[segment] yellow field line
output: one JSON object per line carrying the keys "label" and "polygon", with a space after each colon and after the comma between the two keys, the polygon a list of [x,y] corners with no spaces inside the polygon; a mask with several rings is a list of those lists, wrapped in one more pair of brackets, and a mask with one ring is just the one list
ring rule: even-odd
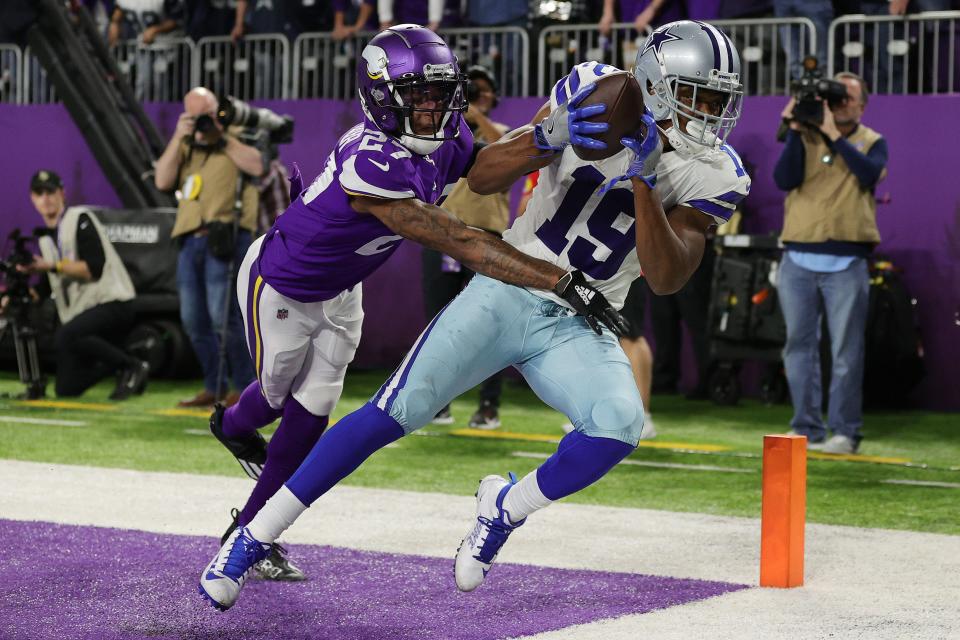
{"label": "yellow field line", "polygon": [[180,408],[175,408],[173,409],[166,409],[150,411],[150,415],[155,415],[171,417],[192,417],[209,418],[212,410],[204,410]]}
{"label": "yellow field line", "polygon": [[895,457],[874,456],[855,454],[834,454],[812,451],[807,451],[808,458],[821,460],[842,461],[865,462],[884,464],[903,464],[910,463],[911,459]]}
{"label": "yellow field line", "polygon": [[[466,437],[541,442],[558,443],[562,437],[561,435],[535,434],[465,428],[449,431],[450,435]],[[660,441],[656,442],[644,441],[639,444],[640,447],[664,449],[681,449],[693,451],[727,451],[731,448],[719,445],[699,444]]]}
{"label": "yellow field line", "polygon": [[76,402],[72,401],[52,400],[26,400],[13,402],[14,405],[24,407],[54,408],[80,410],[99,411],[116,411],[118,407],[112,404]]}

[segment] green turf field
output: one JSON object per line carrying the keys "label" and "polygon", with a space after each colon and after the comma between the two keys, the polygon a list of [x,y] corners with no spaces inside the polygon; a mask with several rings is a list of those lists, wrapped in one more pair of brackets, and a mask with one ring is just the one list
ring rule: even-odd
{"label": "green turf field", "polygon": [[[758,517],[760,512],[760,458],[763,434],[785,432],[790,414],[789,406],[766,407],[754,401],[744,401],[737,407],[718,407],[706,401],[689,401],[677,396],[655,396],[652,405],[659,438],[638,449],[628,460],[596,485],[567,500],[605,505]],[[236,461],[209,435],[204,415],[169,415],[177,400],[190,396],[198,389],[197,383],[154,381],[145,396],[114,404],[106,399],[112,385],[103,383],[77,400],[83,407],[69,408],[30,405],[12,400],[0,400],[0,458],[137,469],[242,476]],[[960,488],[891,484],[889,480],[960,484],[960,415],[923,412],[888,412],[867,414],[861,455],[906,461],[916,465],[812,458],[808,462],[808,520],[812,522],[960,534]],[[409,437],[375,455],[346,482],[354,485],[458,494],[472,494],[479,478],[489,473],[528,472],[556,447],[553,443],[534,440],[486,438],[458,435],[476,406],[475,391],[453,402],[456,424],[446,427],[428,426],[421,437]],[[545,407],[526,387],[507,383],[503,397],[501,433],[560,437],[563,416]],[[387,372],[351,372],[335,418],[362,405],[384,379]],[[0,392],[18,392],[21,386],[9,376],[0,380]],[[72,421],[83,425],[37,424],[22,420]],[[721,467],[713,470],[691,469],[686,466]],[[709,452],[688,451],[701,448],[722,450]]]}

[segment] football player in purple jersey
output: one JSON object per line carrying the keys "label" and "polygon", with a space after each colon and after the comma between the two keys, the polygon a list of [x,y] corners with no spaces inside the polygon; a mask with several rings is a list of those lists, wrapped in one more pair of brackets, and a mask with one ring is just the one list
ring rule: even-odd
{"label": "football player in purple jersey", "polygon": [[[320,175],[305,189],[295,173],[292,203],[267,234],[252,244],[239,270],[238,295],[258,380],[243,391],[239,403],[227,409],[216,407],[210,422],[212,432],[258,483],[224,538],[243,528],[302,463],[327,426],[329,416],[341,393],[345,371],[359,343],[362,317],[360,281],[385,262],[405,237],[453,257],[474,271],[509,284],[555,291],[599,331],[601,322],[617,333],[625,327],[623,319],[580,273],[522,253],[491,234],[466,226],[437,205],[472,165],[475,150],[472,135],[461,115],[466,108],[463,77],[453,53],[435,33],[415,25],[400,25],[381,32],[363,49],[358,66],[359,93],[366,119],[342,135]],[[222,583],[239,592],[249,566],[234,576],[235,563],[220,553],[201,579],[201,592],[219,608],[229,607],[236,596],[223,595]],[[276,579],[302,579],[304,575],[283,557],[282,549],[274,543],[258,566],[262,575]],[[281,423],[268,446],[257,430],[279,418]]]}

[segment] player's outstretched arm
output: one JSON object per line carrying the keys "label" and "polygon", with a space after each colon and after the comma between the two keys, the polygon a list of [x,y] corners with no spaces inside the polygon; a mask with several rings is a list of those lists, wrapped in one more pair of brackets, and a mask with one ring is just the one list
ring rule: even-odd
{"label": "player's outstretched arm", "polygon": [[[503,192],[508,189],[519,179],[550,164],[559,155],[551,150],[542,150],[537,147],[534,135],[534,123],[513,130],[495,142],[487,145],[478,153],[476,161],[467,176],[469,186],[472,191],[483,195]],[[549,104],[545,104],[538,112],[532,122],[537,124],[550,113]]]}
{"label": "player's outstretched arm", "polygon": [[367,197],[351,197],[351,204],[356,211],[373,214],[394,232],[452,257],[477,272],[510,284],[553,291],[570,304],[577,313],[585,317],[589,325],[600,335],[602,323],[619,336],[628,331],[627,322],[609,303],[600,291],[587,283],[582,273],[578,271],[568,272],[553,264],[522,253],[492,234],[465,225],[455,216],[441,208],[415,199],[385,200]]}
{"label": "player's outstretched arm", "polygon": [[549,262],[532,257],[517,250],[494,235],[465,225],[454,215],[440,207],[426,203],[414,198],[395,200],[388,200],[366,197],[353,197],[350,202],[355,210],[374,215],[395,233],[450,256],[475,271],[510,284],[550,290],[567,274],[563,269]]}

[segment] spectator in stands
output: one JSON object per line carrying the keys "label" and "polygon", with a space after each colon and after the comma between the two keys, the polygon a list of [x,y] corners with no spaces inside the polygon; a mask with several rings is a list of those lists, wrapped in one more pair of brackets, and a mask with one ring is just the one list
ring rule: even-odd
{"label": "spectator in stands", "polygon": [[[794,409],[791,430],[808,438],[808,447],[843,455],[857,452],[861,439],[865,333],[869,285],[867,257],[880,238],[876,220],[875,184],[886,175],[887,145],[883,136],[859,122],[867,104],[868,90],[863,78],[845,71],[835,77],[847,87],[846,101],[832,108],[825,104],[822,125],[803,125],[793,119],[794,99],[789,102],[782,115],[789,124],[785,145],[774,170],[775,183],[787,193],[782,240],[786,248],[779,273],[779,298],[787,328],[784,363]],[[834,435],[827,441],[821,410],[821,371],[819,361],[819,337],[822,315],[827,318],[832,364],[827,423]]]}
{"label": "spectator in stands", "polygon": [[346,39],[361,31],[376,31],[378,23],[376,17],[376,0],[333,0],[334,15],[333,38],[338,41]]}
{"label": "spectator in stands", "polygon": [[[679,0],[619,0],[619,22],[632,22],[638,32],[645,33],[647,29],[681,19],[686,15]],[[601,34],[608,35],[615,20],[614,0],[603,0],[603,11],[598,26]],[[696,19],[710,19],[707,17],[697,16]]]}
{"label": "spectator in stands", "polygon": [[[831,0],[773,0],[774,15],[779,18],[808,18],[814,23],[817,47],[816,54],[820,68],[827,68],[827,45],[829,25],[834,18],[834,8]],[[793,78],[799,78],[802,72],[801,62],[806,53],[806,49],[801,49],[801,28],[792,26],[780,26],[779,31],[783,49]],[[804,42],[804,48],[809,43]]]}
{"label": "spectator in stands", "polygon": [[[168,97],[169,91],[164,91],[164,87],[170,87],[165,83],[177,80],[172,77],[168,80],[163,74],[157,72],[158,67],[165,68],[175,64],[178,52],[175,47],[164,46],[163,40],[184,35],[185,7],[183,0],[118,0],[108,30],[108,44],[112,47],[117,45],[120,40],[137,40],[136,59],[135,93],[137,100],[158,100]],[[167,63],[158,66],[157,61]]]}
{"label": "spectator in stands", "polygon": [[48,229],[52,230],[57,239],[41,238],[41,255],[34,256],[32,264],[19,268],[27,273],[46,273],[61,323],[54,337],[57,367],[56,392],[59,397],[78,396],[107,375],[116,374],[118,383],[109,398],[119,400],[142,393],[147,383],[150,365],[124,352],[121,345],[134,322],[133,300],[135,291],[127,271],[97,217],[83,208],[66,209],[64,186],[59,176],[51,170],[40,170],[32,178],[30,184],[31,201]]}
{"label": "spectator in stands", "polygon": [[[238,0],[234,26],[230,35],[235,42],[245,35],[284,35],[292,43],[301,32],[326,30],[325,20],[327,4],[316,0],[287,0],[282,3],[260,0],[253,1]],[[278,99],[282,97],[284,89],[282,85],[284,57],[272,41],[260,42],[250,53],[253,58],[253,99]]]}
{"label": "spectator in stands", "polygon": [[[292,42],[303,32],[328,31],[327,3],[316,0],[286,0],[282,3],[271,0],[237,0],[234,26],[231,32],[231,37],[235,41],[249,34],[283,34]],[[282,65],[282,60],[277,62]]]}
{"label": "spectator in stands", "polygon": [[[204,87],[197,87],[188,92],[173,136],[156,164],[155,181],[157,188],[166,191],[178,188],[178,212],[172,235],[181,242],[177,273],[181,318],[202,367],[205,387],[194,398],[180,402],[181,407],[210,407],[226,390],[226,380],[220,380],[220,339],[225,335],[224,351],[234,391],[226,397],[228,403],[235,402],[240,393],[254,378],[254,370],[248,353],[233,285],[240,262],[248,247],[257,224],[258,193],[248,176],[258,177],[264,173],[263,156],[256,148],[242,143],[216,120],[218,102],[215,95]],[[234,205],[238,200],[241,204],[239,212]]]}
{"label": "spectator in stands", "polygon": [[[423,25],[433,31],[438,31],[442,20],[444,8],[444,0],[377,0],[377,10],[379,17],[381,30],[397,24],[404,24],[409,23]],[[497,3],[484,3],[485,7]]]}
{"label": "spectator in stands", "polygon": [[187,24],[187,34],[195,41],[207,36],[225,36],[230,34],[236,23],[236,11],[238,0],[186,0],[188,17]]}
{"label": "spectator in stands", "polygon": [[[422,279],[426,318],[431,318],[437,315],[466,285],[475,273],[450,257],[425,247],[422,254]],[[444,202],[444,208],[458,216],[464,223],[500,236],[509,224],[509,191],[483,196],[470,191],[466,179],[460,179]],[[489,114],[499,101],[496,80],[485,67],[471,66],[466,71],[469,81],[468,97],[469,103],[465,118],[478,142],[489,143],[497,140],[510,129],[504,124],[490,120]],[[498,412],[502,390],[502,376],[499,372],[486,380],[481,387],[479,407],[470,419],[468,425],[475,428],[494,429],[501,425]],[[449,405],[439,411],[434,420],[436,424],[451,424],[453,420]]]}
{"label": "spectator in stands", "polygon": [[114,0],[82,0],[80,4],[86,7],[89,12],[101,35],[107,36],[109,28],[115,8],[115,4]]}

